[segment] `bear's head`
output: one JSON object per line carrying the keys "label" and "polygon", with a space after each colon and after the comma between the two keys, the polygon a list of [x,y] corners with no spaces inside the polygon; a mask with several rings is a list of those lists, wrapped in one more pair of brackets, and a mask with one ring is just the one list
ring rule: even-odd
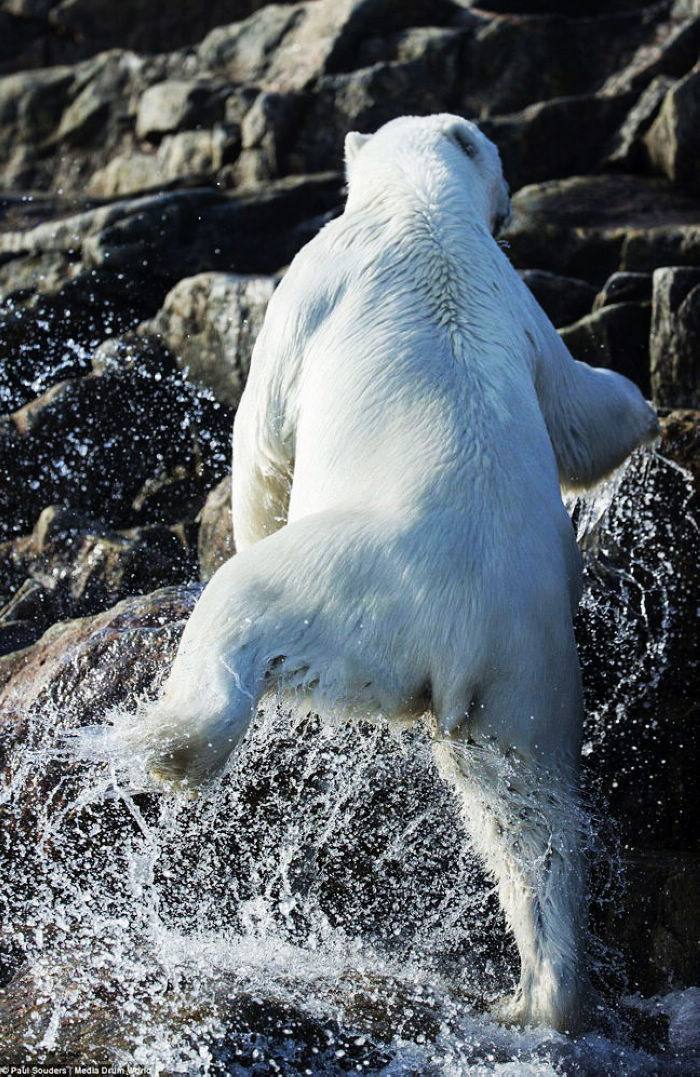
{"label": "bear's head", "polygon": [[348,133],[345,140],[346,177],[348,182],[348,209],[360,208],[378,199],[390,198],[393,192],[416,193],[445,202],[452,194],[466,196],[470,206],[495,235],[510,218],[509,189],[504,179],[498,149],[473,123],[455,115],[443,113],[424,117],[407,116],[390,121],[373,134]]}

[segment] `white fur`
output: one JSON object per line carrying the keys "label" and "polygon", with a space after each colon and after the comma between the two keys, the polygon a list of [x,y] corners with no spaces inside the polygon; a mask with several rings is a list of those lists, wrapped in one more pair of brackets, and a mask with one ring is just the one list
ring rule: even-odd
{"label": "white fur", "polygon": [[[154,774],[171,783],[193,785],[217,771],[245,732],[264,690],[279,681],[314,690],[318,698],[406,719],[431,706],[436,725],[436,757],[442,772],[460,790],[467,824],[498,883],[501,901],[521,954],[522,972],[519,993],[502,1011],[509,1020],[546,1022],[565,1029],[582,1024],[588,990],[582,950],[584,907],[576,783],[582,715],[580,675],[571,622],[582,586],[579,556],[559,487],[592,484],[656,433],[656,419],[633,384],[616,374],[575,362],[491,235],[509,209],[497,150],[474,125],[452,115],[396,119],[371,136],[348,135],[346,149],[349,192],[346,209],[298,254],[270,303],[235,423],[233,509],[237,554],[215,574],[190,617],[168,683],[147,727]],[[496,760],[507,760],[511,778],[504,778]]]}

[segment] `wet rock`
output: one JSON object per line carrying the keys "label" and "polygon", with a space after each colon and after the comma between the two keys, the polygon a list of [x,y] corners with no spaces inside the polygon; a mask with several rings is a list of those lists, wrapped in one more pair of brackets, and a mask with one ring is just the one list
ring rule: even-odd
{"label": "wet rock", "polygon": [[673,266],[656,270],[653,276],[653,307],[650,342],[651,370],[651,384],[654,401],[658,406],[677,408],[700,408],[700,269]]}
{"label": "wet rock", "polygon": [[652,279],[649,273],[618,272],[612,274],[595,297],[593,311],[612,304],[630,302],[650,303],[652,296]]}
{"label": "wet rock", "polygon": [[697,166],[700,155],[700,69],[692,72],[673,86],[666,94],[657,117],[645,137],[645,141],[653,167],[667,176],[669,180],[700,196],[700,171]]}
{"label": "wet rock", "polygon": [[[583,539],[585,591],[577,622],[577,638],[582,661],[586,704],[584,766],[615,825],[622,853],[646,851],[690,857],[697,848],[695,779],[698,724],[696,598],[700,584],[700,547],[697,526],[700,461],[700,411],[680,411],[663,418],[660,456],[639,455],[618,484],[614,508]],[[637,951],[643,964],[648,961],[646,943]],[[611,624],[616,642],[610,643]]]}
{"label": "wet rock", "polygon": [[163,306],[154,319],[142,327],[142,331],[158,336],[174,355],[193,383],[208,388],[218,400],[232,408],[237,406],[247,378],[253,345],[262,325],[267,305],[278,281],[271,277],[240,277],[228,274],[206,273],[180,281],[168,295]]}
{"label": "wet rock", "polygon": [[614,370],[628,377],[637,384],[647,397],[650,393],[649,368],[649,334],[651,319],[651,303],[616,302],[598,308],[575,323],[560,330],[560,334],[574,358],[598,366]]}
{"label": "wet rock", "polygon": [[235,546],[233,534],[231,503],[231,475],[225,478],[210,492],[198,518],[199,525],[198,548],[200,579],[205,582],[211,578],[217,569],[235,553]]}
{"label": "wet rock", "polygon": [[667,184],[640,176],[596,175],[567,178],[529,186],[518,191],[512,201],[513,219],[504,237],[509,246],[509,255],[517,268],[538,268],[561,274],[579,277],[599,286],[617,269],[647,272],[660,265],[668,265],[669,250],[680,252],[676,264],[692,263],[700,257],[700,207],[696,200],[672,190]]}
{"label": "wet rock", "polygon": [[[205,493],[228,467],[231,413],[186,385],[181,376],[145,369],[92,374],[60,382],[2,422],[0,429],[0,463],[14,479],[0,490],[4,537],[28,531],[45,505],[61,503],[121,528],[151,522],[170,522],[193,518],[203,502]],[[161,505],[134,504],[146,482],[177,476],[176,468],[184,468],[186,481],[172,517],[161,513]]]}
{"label": "wet rock", "polygon": [[528,269],[520,272],[520,276],[530,289],[555,326],[559,327],[571,324],[589,312],[596,294],[593,286],[583,280],[562,276],[542,270]]}
{"label": "wet rock", "polygon": [[[66,283],[60,270],[55,290],[51,290],[51,281],[44,281],[45,290],[12,291],[0,305],[0,413],[14,411],[38,395],[54,382],[86,373],[89,369],[91,351],[106,337],[134,326],[157,309],[158,291],[151,280],[145,280],[138,269],[127,277],[119,276],[108,271],[78,267],[78,272]],[[30,282],[32,265],[36,266],[37,258],[30,258]],[[18,280],[9,278],[16,285]]]}
{"label": "wet rock", "polygon": [[[192,537],[182,525],[170,527],[154,525],[115,533],[73,510],[53,506],[42,511],[31,536],[0,545],[0,626],[31,623],[36,639],[55,622],[87,615],[108,608],[129,595],[146,593],[160,587],[187,582],[196,574],[196,558],[192,545]],[[6,651],[11,640],[8,634]],[[17,587],[18,578],[24,581]]]}
{"label": "wet rock", "polygon": [[22,735],[31,716],[56,707],[67,707],[77,724],[99,720],[106,710],[152,690],[161,679],[174,655],[184,625],[201,590],[201,585],[164,588],[146,595],[128,598],[104,613],[54,625],[30,648],[0,658],[0,708],[3,749],[7,750]]}

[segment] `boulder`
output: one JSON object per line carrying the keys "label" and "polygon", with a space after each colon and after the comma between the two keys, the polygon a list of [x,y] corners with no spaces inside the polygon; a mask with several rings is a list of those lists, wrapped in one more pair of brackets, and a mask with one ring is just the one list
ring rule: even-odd
{"label": "boulder", "polygon": [[[73,510],[52,506],[42,511],[31,536],[0,544],[0,627],[5,630],[19,623],[32,626],[35,640],[55,622],[88,615],[110,607],[129,595],[139,594],[191,580],[196,572],[196,562],[190,536],[182,525],[170,527],[155,525],[115,532]],[[5,631],[8,651],[9,634]]]}
{"label": "boulder", "polygon": [[583,280],[562,276],[542,270],[534,269],[526,269],[519,272],[520,277],[526,283],[545,312],[556,327],[569,325],[590,312],[596,293],[594,287]]}
{"label": "boulder", "polygon": [[193,390],[180,375],[154,367],[136,370],[111,370],[62,381],[0,423],[0,464],[13,479],[0,490],[2,538],[28,531],[45,505],[62,504],[120,528],[155,522],[171,523],[193,518],[204,500],[205,494],[229,466],[230,412]]}
{"label": "boulder", "polygon": [[608,166],[627,172],[640,169],[649,157],[643,142],[643,136],[651,125],[660,109],[667,92],[674,83],[673,79],[666,75],[659,75],[651,81],[638,98],[612,139],[606,160]]}
{"label": "boulder", "polygon": [[650,346],[651,372],[651,385],[654,401],[657,406],[676,408],[700,408],[700,268],[692,268],[672,266],[656,270],[653,275],[653,301]]}
{"label": "boulder", "polygon": [[196,79],[169,79],[155,84],[146,89],[139,101],[135,124],[136,138],[157,142],[165,135],[188,129],[199,129],[224,119],[227,85],[212,80]]}
{"label": "boulder", "polygon": [[521,112],[507,115],[491,116],[481,122],[482,131],[498,145],[506,177],[512,189],[516,190],[526,185],[562,177],[596,171],[605,155],[607,145],[629,108],[630,100],[627,95],[604,97],[596,94],[572,97],[556,98],[531,105]]}
{"label": "boulder", "polygon": [[593,305],[593,310],[596,311],[612,304],[631,302],[645,303],[651,302],[652,294],[652,274],[635,272],[624,272],[620,271],[611,275],[596,296]]}
{"label": "boulder", "polygon": [[277,284],[277,277],[245,277],[219,273],[205,273],[181,280],[166,297],[163,306],[154,319],[142,326],[142,333],[154,334],[165,344],[194,384],[209,389],[219,401],[231,408],[237,407],[248,374],[252,349],[262,324],[268,302]]}
{"label": "boulder", "polygon": [[29,255],[28,282],[33,288],[15,288],[22,280],[8,273],[6,279],[12,287],[4,301],[0,301],[0,413],[14,412],[57,381],[79,376],[89,371],[91,351],[107,336],[128,330],[157,310],[159,297],[158,283],[146,278],[137,267],[128,276],[115,274],[110,271],[77,265],[69,280],[64,278],[64,262],[60,263],[55,281],[44,279],[42,292],[36,290],[36,278],[32,279],[31,270],[41,264],[41,254]]}
{"label": "boulder", "polygon": [[214,575],[215,571],[235,553],[235,547],[232,523],[231,498],[231,475],[225,478],[210,492],[198,517],[199,528],[198,549],[200,579],[205,583]]}
{"label": "boulder", "polygon": [[518,191],[512,199],[513,219],[502,237],[509,247],[509,255],[517,268],[538,268],[563,275],[579,277],[599,286],[617,269],[647,272],[667,263],[669,250],[681,251],[678,264],[691,263],[700,257],[700,206],[697,201],[670,188],[666,183],[640,176],[611,174],[574,177],[531,185]]}
{"label": "boulder", "polygon": [[591,365],[612,369],[628,377],[637,384],[646,396],[650,396],[649,365],[649,334],[651,318],[651,304],[647,302],[616,302],[600,307],[573,324],[560,330],[561,336],[574,357]]}
{"label": "boulder", "polygon": [[78,725],[99,720],[109,708],[131,700],[137,695],[153,691],[173,658],[185,623],[201,590],[200,584],[167,588],[145,595],[128,598],[103,614],[55,624],[32,647],[0,658],[0,704],[2,749],[6,752],[25,735],[28,722],[45,708],[68,705],[73,723]]}
{"label": "boulder", "polygon": [[669,89],[665,96],[658,115],[644,138],[652,165],[672,182],[700,196],[700,170],[697,163],[700,158],[700,67],[682,79]]}

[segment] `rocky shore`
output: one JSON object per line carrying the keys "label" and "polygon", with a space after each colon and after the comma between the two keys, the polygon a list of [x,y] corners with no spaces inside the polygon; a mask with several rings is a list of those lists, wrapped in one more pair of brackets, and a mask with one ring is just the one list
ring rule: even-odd
{"label": "rocky shore", "polygon": [[[202,583],[233,550],[228,502],[231,426],[267,301],[296,251],[343,206],[342,143],[347,130],[370,131],[398,114],[451,111],[476,119],[498,146],[513,193],[513,218],[505,237],[509,256],[577,358],[625,373],[653,400],[663,418],[662,466],[635,462],[620,495],[632,522],[590,529],[585,541],[587,592],[578,625],[587,691],[590,782],[606,799],[630,885],[615,907],[600,912],[596,931],[622,949],[625,990],[649,995],[700,983],[697,953],[700,863],[693,787],[697,771],[697,658],[694,641],[698,578],[697,498],[700,389],[700,6],[696,0],[587,0],[574,6],[555,0],[496,0],[482,7],[460,0],[320,0],[267,4],[262,0],[221,0],[203,5],[142,0],[0,0],[0,655],[0,758],[8,768],[14,747],[42,714],[71,713],[70,724],[87,724],[160,682]],[[20,946],[0,942],[6,1016],[26,983]],[[626,619],[640,643],[636,653],[613,645],[614,627]],[[634,525],[636,496],[648,509],[643,552]],[[640,690],[619,695],[635,669]]]}

